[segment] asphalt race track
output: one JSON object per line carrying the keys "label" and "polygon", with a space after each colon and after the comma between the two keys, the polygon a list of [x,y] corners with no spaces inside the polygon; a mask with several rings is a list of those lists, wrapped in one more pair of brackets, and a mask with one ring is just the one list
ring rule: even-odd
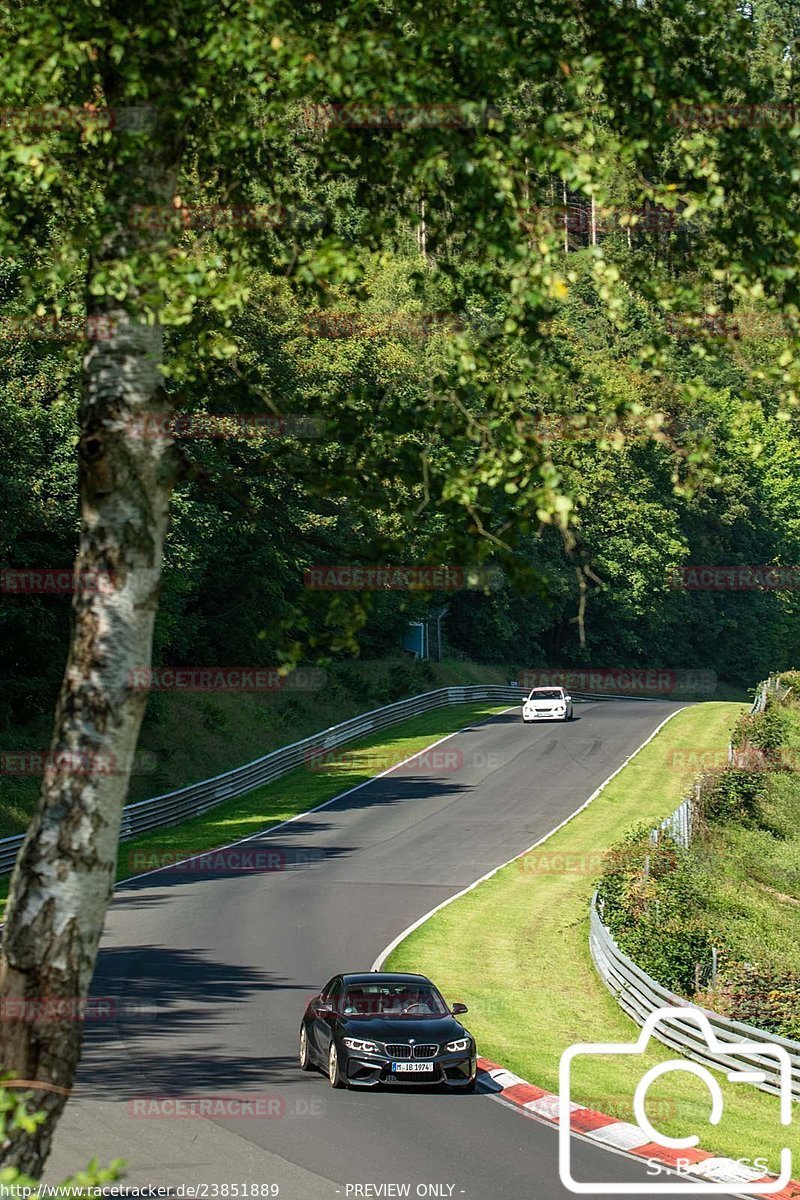
{"label": "asphalt race track", "polygon": [[[114,1019],[87,1022],[84,1055],[76,1089],[59,1126],[45,1181],[52,1184],[97,1155],[102,1163],[120,1155],[129,1161],[128,1185],[208,1185],[207,1197],[223,1195],[213,1184],[278,1184],[280,1200],[333,1200],[350,1196],[430,1195],[478,1200],[552,1200],[570,1195],[559,1183],[556,1130],[478,1092],[473,1095],[407,1090],[334,1092],[319,1073],[302,1074],[297,1067],[297,1031],[306,1000],[337,970],[368,970],[379,952],[406,926],[489,870],[528,848],[576,809],[680,705],[665,701],[594,701],[576,706],[574,723],[524,726],[516,709],[446,740],[441,749],[458,752],[458,770],[409,771],[401,768],[247,846],[279,853],[285,868],[264,873],[161,871],[118,888],[107,920],[93,993],[114,1000]],[[258,1097],[267,1116],[207,1118],[138,1115],[137,1097]],[[587,1181],[653,1182],[645,1167],[583,1141],[574,1142],[574,1173]]]}

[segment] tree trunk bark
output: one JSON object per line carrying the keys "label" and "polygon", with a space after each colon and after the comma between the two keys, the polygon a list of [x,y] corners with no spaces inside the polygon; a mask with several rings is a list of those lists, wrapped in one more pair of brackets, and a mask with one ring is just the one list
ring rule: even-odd
{"label": "tree trunk bark", "polygon": [[420,222],[418,228],[418,244],[421,256],[427,266],[427,240],[426,211],[425,198],[420,199]]}
{"label": "tree trunk bark", "polygon": [[[27,1103],[28,1111],[45,1111],[46,1119],[33,1135],[7,1129],[0,1161],[39,1178],[79,1061],[82,1037],[78,1006],[88,992],[115,876],[119,827],[147,693],[131,688],[131,671],[149,665],[170,496],[176,476],[176,455],[169,436],[141,436],[136,427],[143,418],[168,415],[160,370],[161,349],[159,328],[138,324],[120,307],[105,307],[108,337],[96,340],[85,357],[79,445],[81,521],[70,651],[56,711],[51,760],[44,774],[40,804],[13,872],[0,965],[0,987],[5,1019],[0,1020],[0,1058],[3,1068],[36,1085]],[[61,1016],[46,1019],[38,1005],[61,1000]],[[92,572],[99,572],[98,587],[91,583]]]}

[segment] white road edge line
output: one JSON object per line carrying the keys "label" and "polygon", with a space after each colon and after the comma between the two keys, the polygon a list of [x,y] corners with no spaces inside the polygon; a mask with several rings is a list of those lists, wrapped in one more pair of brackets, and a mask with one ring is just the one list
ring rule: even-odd
{"label": "white road edge line", "polygon": [[[509,865],[546,841],[583,811],[605,788],[657,735],[672,718],[690,705],[684,705],[667,716],[648,737],[590,796],[584,803],[549,832],[526,849],[490,871],[451,897],[436,906],[406,929],[387,946],[373,963],[371,971],[379,971],[392,951],[408,936],[444,907],[465,895]],[[502,1093],[485,1093],[489,1098],[525,1116],[551,1128],[556,1128],[552,1123],[532,1112],[521,1112],[520,1107],[502,1098]],[[575,1130],[572,1134],[598,1149],[621,1156],[630,1161],[636,1160],[634,1156],[614,1147],[606,1146]],[[752,1195],[730,1191],[728,1194],[741,1200],[752,1200]],[[679,1176],[665,1165],[661,1169],[684,1180],[684,1176]],[[686,1181],[687,1188],[691,1188],[691,1181]]]}
{"label": "white road edge line", "polygon": [[606,787],[656,736],[669,720],[690,705],[684,705],[667,716],[657,727],[591,795],[583,804],[546,834],[524,850],[488,872],[452,896],[437,905],[400,933],[378,956],[371,967],[371,971],[379,971],[388,957],[397,946],[438,912],[450,904],[467,894],[505,868],[545,842],[584,810]]}
{"label": "white road edge line", "polygon": [[177,866],[220,852],[270,834],[327,807],[369,785],[378,779],[382,778],[452,738],[470,730],[486,724],[519,706],[512,705],[491,716],[458,729],[443,737],[365,781],[336,795],[316,806],[278,823],[263,828],[255,833],[221,846],[213,847],[189,856],[184,859],[169,863],[135,875],[128,876],[114,884],[114,890],[136,880],[144,878],[159,872],[173,869]]}

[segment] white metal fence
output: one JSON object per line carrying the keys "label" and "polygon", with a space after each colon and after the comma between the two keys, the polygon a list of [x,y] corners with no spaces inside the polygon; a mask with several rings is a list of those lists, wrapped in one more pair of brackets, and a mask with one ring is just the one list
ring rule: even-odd
{"label": "white metal fence", "polygon": [[[666,1006],[698,1010],[697,1006],[671,992],[651,978],[620,950],[601,918],[596,895],[592,900],[590,916],[590,944],[593,960],[604,983],[623,1009],[641,1027],[653,1011]],[[759,1089],[778,1095],[780,1074],[776,1058],[757,1053],[731,1058],[724,1050],[716,1051],[706,1045],[698,1027],[691,1019],[683,1023],[657,1025],[653,1033],[661,1041],[684,1056],[721,1070],[741,1070],[745,1065],[762,1074],[764,1080],[755,1084]],[[790,1055],[793,1100],[800,1101],[800,1043],[769,1034],[701,1008],[718,1039],[734,1053],[737,1042],[752,1041],[783,1047]]]}
{"label": "white metal fence", "polygon": [[[699,797],[697,789],[694,796],[687,797],[676,810],[652,831],[652,839],[655,843],[663,832],[667,833],[676,843],[686,849],[691,845],[696,819],[696,814]],[[770,679],[758,685],[750,711],[750,715],[763,712],[770,692],[781,698],[786,695],[789,689],[781,690],[776,681]],[[728,762],[733,763],[735,755],[732,743],[729,742],[727,754]]]}

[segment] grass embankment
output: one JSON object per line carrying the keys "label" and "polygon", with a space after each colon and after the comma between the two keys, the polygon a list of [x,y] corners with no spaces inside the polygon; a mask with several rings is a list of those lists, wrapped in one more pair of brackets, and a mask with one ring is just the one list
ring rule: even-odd
{"label": "grass embankment", "polygon": [[[371,709],[443,686],[497,683],[506,684],[512,676],[509,668],[449,660],[442,663],[416,662],[405,656],[391,659],[338,663],[326,668],[326,686],[314,691],[290,690],[266,694],[165,692],[150,695],[131,777],[128,802],[132,803],[211,777]],[[0,791],[0,838],[25,830],[38,800],[40,776],[8,776],[2,779]],[[52,732],[52,712],[24,726],[4,730],[0,739],[0,751],[43,751],[49,744]]]}
{"label": "grass embankment", "polygon": [[[783,706],[774,708],[771,702],[767,714],[743,721],[742,738],[753,745],[759,738],[766,740],[768,748],[761,768],[753,772],[751,786],[755,792],[749,809],[737,819],[710,823],[698,848],[705,856],[706,876],[714,880],[708,896],[707,914],[725,937],[730,956],[743,962],[762,961],[769,969],[800,972],[800,746],[800,704],[789,695]],[[791,1036],[800,1038],[800,1027],[792,1030]],[[775,747],[769,747],[774,735]]]}
{"label": "grass embankment", "polygon": [[[723,751],[741,706],[728,703],[708,703],[680,711],[586,809],[544,843],[438,913],[402,943],[387,960],[391,969],[420,971],[432,975],[448,997],[466,1001],[470,1009],[469,1023],[482,1053],[546,1089],[557,1093],[560,1055],[569,1045],[580,1042],[632,1042],[640,1030],[622,1011],[598,977],[588,947],[588,907],[605,852],[637,823],[656,823],[673,811],[685,794],[690,780],[671,768],[678,751]],[[735,1157],[765,1156],[775,1169],[783,1139],[776,1100],[750,1086],[720,1080],[725,1098],[725,1119],[716,1129],[708,1124],[709,1096],[701,1081],[683,1074],[672,1074],[649,1089],[657,1107],[650,1113],[655,1126],[671,1137],[698,1133],[703,1148]],[[627,1121],[634,1121],[632,1098],[637,1082],[649,1067],[674,1056],[656,1042],[646,1056],[631,1058],[596,1057],[576,1064],[572,1098]]]}
{"label": "grass embankment", "polygon": [[654,847],[646,827],[641,827],[618,845],[605,870],[600,888],[607,922],[623,950],[657,980],[680,995],[764,1031],[800,1041],[800,707],[791,692],[781,701],[772,693],[765,712],[742,717],[734,731],[735,761],[704,771],[698,781],[694,805],[695,829],[690,848],[679,847],[667,837]]}
{"label": "grass embankment", "polygon": [[[712,831],[707,842],[706,877],[713,881],[707,895],[706,915],[725,938],[730,954],[743,962],[759,959],[774,969],[784,969],[800,973],[800,777],[784,775],[772,782],[763,807],[764,818],[772,825],[772,829],[737,826],[724,832]],[[790,1035],[800,1039],[800,1028]]]}
{"label": "grass embankment", "polygon": [[[230,843],[282,822],[374,777],[382,771],[420,752],[439,739],[504,710],[507,706],[482,702],[447,706],[406,720],[393,727],[336,748],[333,761],[309,764],[241,797],[226,801],[204,815],[176,826],[160,829],[120,845],[117,876],[118,881],[169,860],[171,856],[183,857]],[[8,877],[0,879],[0,913],[7,897]]]}

